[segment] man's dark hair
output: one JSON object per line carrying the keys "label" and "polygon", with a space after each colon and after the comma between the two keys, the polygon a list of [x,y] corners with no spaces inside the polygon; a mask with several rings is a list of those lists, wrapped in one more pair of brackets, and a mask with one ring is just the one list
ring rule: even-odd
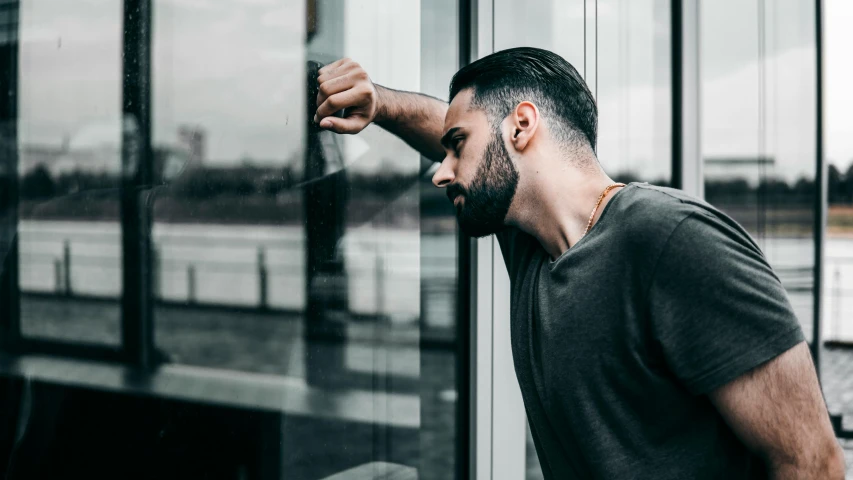
{"label": "man's dark hair", "polygon": [[585,139],[595,152],[597,132],[597,108],[595,100],[584,81],[573,66],[557,54],[546,50],[529,47],[519,47],[496,52],[465,66],[454,75],[450,85],[450,101],[465,88],[473,88],[472,106],[483,108],[493,125],[497,126],[521,101],[531,101],[539,108],[549,125],[550,132],[564,145],[574,144]]}

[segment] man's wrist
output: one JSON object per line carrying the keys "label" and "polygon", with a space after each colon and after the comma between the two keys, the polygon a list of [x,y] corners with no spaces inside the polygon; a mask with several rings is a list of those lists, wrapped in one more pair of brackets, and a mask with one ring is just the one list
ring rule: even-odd
{"label": "man's wrist", "polygon": [[391,99],[393,96],[393,91],[378,84],[374,84],[376,91],[376,99],[377,107],[373,122],[380,125],[391,120],[392,118]]}

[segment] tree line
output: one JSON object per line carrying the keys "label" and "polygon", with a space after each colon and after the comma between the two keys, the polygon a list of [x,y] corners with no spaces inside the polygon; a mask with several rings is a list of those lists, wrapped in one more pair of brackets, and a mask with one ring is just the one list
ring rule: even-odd
{"label": "tree line", "polygon": [[[278,196],[301,191],[300,185],[305,179],[290,165],[279,167],[264,167],[247,165],[225,167],[195,166],[182,173],[161,195],[194,200],[203,200],[226,196]],[[45,165],[38,165],[20,178],[18,185],[19,198],[36,200],[70,195],[80,192],[119,188],[120,180],[117,174],[76,170],[52,174]],[[790,183],[778,178],[769,177],[764,179],[757,185],[742,178],[708,180],[705,185],[706,196],[709,200],[716,198],[734,198],[751,195],[762,195],[780,203],[796,203],[814,193],[814,180],[802,178]],[[347,185],[352,191],[381,198],[392,198],[416,183],[417,175],[395,171],[383,170],[378,172],[347,172]],[[853,204],[853,164],[843,174],[834,164],[828,167],[828,196],[830,204]],[[623,172],[613,176],[618,180],[627,182],[636,180],[636,176],[629,172]],[[667,183],[660,180],[657,184]]]}

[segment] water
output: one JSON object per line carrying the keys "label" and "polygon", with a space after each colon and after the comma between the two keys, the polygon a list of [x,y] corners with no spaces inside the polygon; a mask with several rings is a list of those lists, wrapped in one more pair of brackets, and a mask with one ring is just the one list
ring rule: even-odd
{"label": "water", "polygon": [[[193,297],[196,302],[257,307],[260,300],[259,261],[264,263],[268,276],[268,305],[275,308],[300,310],[305,304],[304,269],[304,232],[300,226],[241,226],[182,224],[155,224],[153,231],[154,244],[159,256],[158,295],[165,300],[186,301]],[[438,299],[425,299],[442,313],[429,316],[428,321],[441,326],[450,325],[456,272],[455,239],[452,234],[421,236],[419,230],[369,227],[349,230],[340,244],[345,260],[350,311],[359,314],[383,314],[400,323],[416,322],[421,312],[422,283],[441,287]],[[23,291],[44,292],[62,291],[65,283],[64,244],[69,246],[71,288],[74,294],[117,297],[121,290],[120,227],[117,223],[26,221],[20,223],[21,287]],[[853,340],[853,238],[831,238],[826,241],[823,286],[823,339]],[[806,238],[775,238],[762,241],[761,246],[789,291],[789,297],[806,333],[810,337],[812,306],[809,269],[813,254],[812,241]]]}
{"label": "water", "polygon": [[[257,307],[260,300],[260,267],[262,262],[268,277],[268,303],[269,307],[299,310],[305,306],[305,263],[304,230],[298,226],[239,226],[171,224],[156,224],[152,233],[160,267],[156,279],[158,296],[166,300],[186,301],[193,297],[196,302]],[[399,322],[415,322],[420,314],[421,281],[451,285],[456,278],[454,235],[423,236],[416,230],[371,227],[349,230],[340,243],[346,266],[350,312],[360,314],[384,314]],[[117,223],[83,222],[24,221],[19,226],[21,251],[20,278],[21,290],[31,292],[63,292],[66,280],[65,262],[67,244],[71,290],[74,295],[118,297],[121,290],[121,248],[120,227]]]}

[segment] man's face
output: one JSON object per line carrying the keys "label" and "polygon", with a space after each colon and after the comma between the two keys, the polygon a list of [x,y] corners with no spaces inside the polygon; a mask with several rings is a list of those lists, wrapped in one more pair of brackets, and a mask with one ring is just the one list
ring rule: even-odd
{"label": "man's face", "polygon": [[468,236],[481,237],[495,233],[505,228],[505,220],[518,184],[518,175],[499,131],[492,126],[483,110],[479,108],[470,108],[471,89],[459,93],[451,103],[446,117],[444,135],[442,139],[447,155],[433,178],[433,183],[440,188],[445,188],[449,199],[455,206],[460,227]]}

